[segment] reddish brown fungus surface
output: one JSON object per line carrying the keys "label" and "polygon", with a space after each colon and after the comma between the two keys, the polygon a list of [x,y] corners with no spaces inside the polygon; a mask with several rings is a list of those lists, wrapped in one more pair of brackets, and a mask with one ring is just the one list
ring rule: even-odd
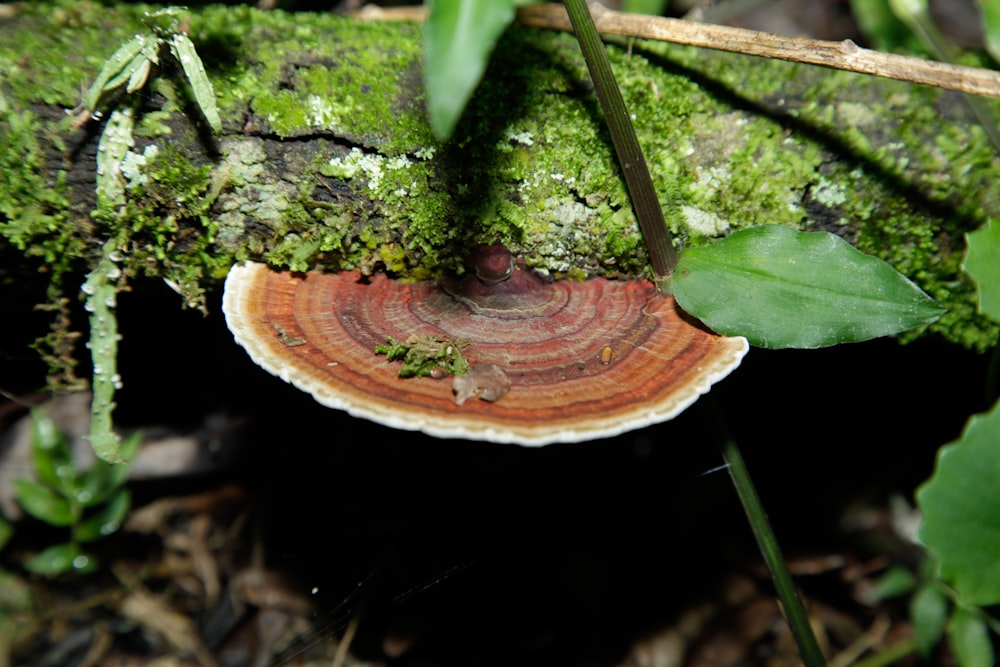
{"label": "reddish brown fungus surface", "polygon": [[[276,272],[259,263],[234,266],[227,281],[223,305],[229,327],[237,340],[260,366],[312,395],[322,404],[397,428],[422,431],[435,436],[536,445],[603,438],[674,417],[738,365],[747,349],[746,340],[715,335],[681,313],[671,297],[661,295],[649,281],[546,281],[530,272],[514,268],[509,279],[489,286],[472,276],[462,281],[404,283],[377,274],[366,278],[355,272]],[[472,367],[496,366],[510,383],[498,393],[488,380],[480,398],[463,396],[459,406],[450,380],[429,377],[399,378],[399,364],[373,352],[389,338],[402,342],[415,335],[470,341],[463,353]]]}

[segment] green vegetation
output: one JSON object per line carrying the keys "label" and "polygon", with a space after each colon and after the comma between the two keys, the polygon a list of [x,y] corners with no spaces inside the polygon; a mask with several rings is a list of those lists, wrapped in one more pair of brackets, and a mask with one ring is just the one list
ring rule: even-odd
{"label": "green vegetation", "polygon": [[[189,24],[170,11],[148,16],[144,7],[65,1],[18,6],[17,29],[0,26],[0,169],[0,236],[50,276],[47,306],[61,316],[43,342],[55,376],[69,385],[75,362],[65,301],[82,293],[90,318],[94,398],[93,444],[104,459],[128,458],[138,440],[120,446],[110,427],[117,373],[116,295],[137,277],[162,277],[180,293],[183,306],[200,308],[234,261],[251,257],[296,270],[314,268],[383,270],[412,279],[462,272],[463,249],[474,243],[505,242],[531,268],[559,277],[650,275],[648,254],[577,44],[571,36],[512,27],[503,32],[510,11],[497,12],[477,43],[443,50],[422,69],[422,30],[413,24],[362,23],[327,15],[298,16],[219,6],[191,12]],[[678,296],[690,312],[729,334],[747,334],[758,344],[812,346],[898,333],[910,326],[978,351],[995,348],[1000,330],[996,307],[996,219],[1000,217],[1000,162],[985,130],[943,92],[841,72],[642,42],[606,50],[652,175],[655,199],[679,245],[689,250],[680,277],[703,284],[682,286]],[[996,553],[1000,508],[980,502],[996,475],[997,409],[973,420],[960,441],[943,449],[937,471],[917,497],[927,518],[921,534],[938,566],[912,600],[920,647],[926,650],[946,634],[962,665],[987,664],[991,623],[981,607],[999,603],[997,573],[981,556]],[[43,574],[90,570],[95,564],[82,545],[115,528],[129,507],[122,466],[72,471],[65,442],[36,416],[35,461],[40,481],[18,483],[18,498],[30,515],[71,530],[70,539],[37,555],[28,568]],[[463,342],[435,340],[390,341],[375,351],[403,364],[403,376],[464,372]],[[811,328],[781,308],[803,300],[803,284],[820,298],[824,311],[880,320],[873,329],[831,327],[804,343]],[[714,320],[704,297],[712,280],[763,293],[754,312],[736,309],[736,321]],[[763,255],[780,263],[808,258],[809,268],[747,270],[763,251],[739,245],[759,234],[760,224],[795,229]],[[458,92],[432,82],[454,61],[471,66]],[[898,297],[865,304],[846,288],[862,273],[867,292],[895,292]],[[826,256],[842,259],[816,284],[809,272]],[[995,49],[996,16],[984,6],[989,44]],[[92,79],[83,101],[96,116],[69,114]],[[872,25],[893,23],[868,2]],[[805,238],[832,241],[814,257]],[[719,271],[728,254],[741,260],[735,271]],[[778,331],[754,329],[755,318],[777,324]],[[445,13],[442,34],[459,21]],[[870,256],[862,260],[836,236]],[[920,289],[945,309],[939,314]]]}
{"label": "green vegetation", "polygon": [[[234,259],[254,258],[293,268],[386,268],[398,275],[418,278],[458,271],[461,249],[474,242],[505,242],[532,267],[557,277],[628,276],[644,273],[648,260],[593,97],[581,87],[587,73],[572,36],[512,27],[499,40],[482,81],[447,143],[435,141],[423,108],[420,28],[412,24],[362,23],[327,15],[298,16],[240,8],[212,7],[191,12],[188,35],[205,62],[225,131],[206,144],[182,77],[165,71],[150,81],[135,123],[135,146],[128,150],[133,175],[158,189],[156,206],[130,194],[126,219],[138,214],[144,237],[122,267],[125,276],[163,275],[182,291],[184,304],[199,304]],[[671,232],[686,246],[703,245],[739,229],[764,223],[835,232],[864,251],[888,261],[949,310],[929,331],[982,351],[997,339],[997,324],[977,314],[975,288],[960,270],[963,236],[1000,212],[994,187],[1000,167],[980,130],[957,114],[940,119],[948,98],[938,91],[790,64],[642,42],[629,51],[609,46],[609,56],[638,131]],[[79,102],[80,84],[97,76],[115,39],[126,42],[145,28],[142,8],[68,4],[24,8],[23,29],[2,39],[0,63],[11,75],[0,87],[0,128],[22,148],[0,149],[13,181],[3,193],[1,233],[35,256],[51,257],[71,270],[91,270],[115,223],[89,218],[95,202],[59,183],[82,177],[83,160],[60,165],[57,140],[68,149],[85,138],[65,119],[36,113],[41,103],[71,109]],[[167,159],[142,164],[151,144]]]}
{"label": "green vegetation", "polygon": [[679,262],[674,282],[676,299],[687,312],[695,313],[715,331],[728,335],[743,335],[755,346],[770,348],[811,348],[870,339],[932,324],[944,310],[888,264],[858,251],[835,235],[813,232],[796,232],[782,226],[770,225],[738,231],[712,246],[688,249]]}
{"label": "green vegetation", "polygon": [[400,343],[388,337],[386,344],[375,346],[374,353],[385,356],[388,361],[403,361],[398,374],[401,378],[420,377],[428,377],[442,375],[461,375],[469,372],[469,364],[460,350],[472,344],[467,341],[421,335],[415,335]]}
{"label": "green vegetation", "polygon": [[[124,485],[128,472],[128,464],[111,465],[98,460],[86,471],[77,470],[66,438],[41,410],[32,412],[33,430],[32,448],[34,467],[39,481],[20,479],[14,482],[17,500],[29,515],[52,526],[70,528],[68,541],[52,545],[36,555],[24,565],[28,571],[47,576],[53,576],[69,572],[81,574],[93,571],[99,565],[96,557],[86,551],[84,545],[116,532],[129,511],[132,497]],[[125,441],[122,448],[124,457],[131,460],[142,438],[136,433]]]}

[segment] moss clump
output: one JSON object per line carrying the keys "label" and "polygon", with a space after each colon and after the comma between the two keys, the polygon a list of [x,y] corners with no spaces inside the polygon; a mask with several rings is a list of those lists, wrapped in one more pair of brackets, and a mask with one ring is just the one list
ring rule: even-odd
{"label": "moss clump", "polygon": [[207,279],[216,280],[225,275],[233,261],[232,255],[218,252],[214,244],[218,224],[207,214],[219,192],[226,184],[224,171],[214,174],[209,164],[195,164],[181,151],[170,144],[149,144],[141,151],[129,151],[122,163],[122,173],[127,183],[125,205],[99,207],[94,218],[105,226],[107,234],[125,239],[121,249],[126,258],[124,265],[126,273],[164,278],[181,296],[186,307],[205,309],[203,282]]}
{"label": "moss clump", "polygon": [[47,304],[40,304],[40,309],[53,313],[51,330],[33,344],[49,366],[49,384],[75,391],[85,384],[76,375],[75,347],[79,334],[75,332],[70,319],[71,304],[64,291],[64,283],[79,258],[88,254],[89,221],[72,218],[66,170],[52,169],[40,139],[53,130],[35,112],[8,108],[0,110],[0,136],[5,138],[0,144],[0,171],[5,175],[0,181],[0,237],[19,251],[44,274],[48,274]]}
{"label": "moss clump", "polygon": [[9,110],[0,112],[0,133],[5,139],[0,145],[0,170],[6,175],[0,190],[0,232],[7,241],[30,257],[39,258],[47,269],[59,277],[69,270],[71,261],[85,250],[85,230],[71,224],[69,212],[70,202],[67,190],[65,169],[50,170],[46,152],[41,145],[41,137],[52,130],[38,115],[29,110]]}
{"label": "moss clump", "polygon": [[375,354],[386,356],[387,361],[402,361],[398,375],[403,378],[451,375],[461,375],[469,372],[469,364],[460,350],[472,344],[467,341],[451,339],[447,337],[419,335],[415,335],[400,343],[388,337],[386,345],[376,345],[374,349]]}

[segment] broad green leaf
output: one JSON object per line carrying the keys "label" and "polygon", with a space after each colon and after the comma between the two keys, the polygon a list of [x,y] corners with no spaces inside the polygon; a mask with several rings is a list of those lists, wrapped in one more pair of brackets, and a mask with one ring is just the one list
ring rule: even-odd
{"label": "broad green leaf", "polygon": [[967,249],[962,268],[977,284],[978,291],[979,311],[1000,322],[1000,223],[991,220],[982,228],[966,235]]}
{"label": "broad green leaf", "polygon": [[170,41],[170,48],[173,55],[181,65],[190,85],[194,99],[205,119],[215,133],[221,132],[221,121],[218,113],[214,91],[205,71],[203,64],[191,40],[185,34],[176,34]]}
{"label": "broad green leaf", "polygon": [[28,514],[53,526],[70,526],[74,520],[73,512],[69,501],[51,489],[35,482],[23,479],[17,479],[13,482],[16,500]]}
{"label": "broad green leaf", "polygon": [[994,654],[987,624],[980,611],[972,609],[958,608],[953,615],[947,631],[948,640],[957,662],[960,667],[995,667]]}
{"label": "broad green leaf", "polygon": [[31,414],[33,433],[32,448],[33,465],[39,478],[51,487],[69,490],[73,488],[76,474],[68,442],[53,420],[47,416],[43,410],[35,408]]}
{"label": "broad green leaf", "polygon": [[940,449],[933,476],[917,491],[916,498],[924,518],[917,535],[938,561],[940,578],[953,586],[962,602],[969,605],[988,605],[1000,603],[1000,497],[997,491],[1000,477],[1000,408],[1000,401],[988,413],[972,416],[959,440]]}
{"label": "broad green leaf", "polygon": [[690,248],[684,251],[674,273],[674,295],[682,308],[722,335],[745,336],[753,345],[769,348],[813,348],[889,335],[933,322],[945,311],[903,275],[881,260],[865,255],[835,235],[824,232],[799,232],[775,224],[744,229],[711,246]]}
{"label": "broad green leaf", "polygon": [[74,538],[80,542],[91,542],[107,536],[115,532],[119,529],[131,506],[131,495],[127,489],[122,489],[110,499],[108,503],[98,511],[76,526],[74,530]]}
{"label": "broad green leaf", "polygon": [[982,14],[984,34],[984,41],[987,50],[996,62],[1000,64],[1000,3],[995,0],[979,0],[979,4]]}
{"label": "broad green leaf", "polygon": [[910,602],[910,617],[913,624],[915,638],[918,648],[923,656],[927,656],[940,640],[944,632],[948,619],[949,606],[947,598],[937,583],[931,583],[923,586],[915,593]]}
{"label": "broad green leaf", "polygon": [[96,565],[95,559],[85,553],[76,545],[69,543],[64,543],[51,546],[47,548],[28,561],[24,566],[28,571],[46,576],[53,576],[71,571],[82,573],[92,571]]}
{"label": "broad green leaf", "polygon": [[440,140],[450,136],[469,98],[483,75],[491,53],[500,35],[514,17],[515,0],[431,0],[429,4],[430,12],[424,27],[424,74],[428,113],[432,129]]}

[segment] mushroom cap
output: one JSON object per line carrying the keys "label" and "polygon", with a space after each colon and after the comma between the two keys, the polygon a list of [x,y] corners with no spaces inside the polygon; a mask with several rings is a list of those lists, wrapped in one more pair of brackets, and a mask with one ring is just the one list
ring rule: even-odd
{"label": "mushroom cap", "polygon": [[[254,361],[273,374],[313,395],[321,404],[395,428],[422,431],[432,436],[531,445],[583,441],[616,435],[673,418],[738,366],[749,346],[745,338],[719,336],[681,313],[672,297],[662,295],[650,281],[585,280],[549,282],[516,267],[510,280],[489,286],[476,280],[403,282],[378,274],[366,278],[357,272],[278,272],[256,262],[234,266],[226,280],[223,307],[229,328]],[[450,381],[431,377],[399,378],[399,365],[373,351],[390,337],[401,342],[416,334],[471,342],[462,351],[473,368],[496,366],[509,378],[509,390],[495,401],[470,398],[458,406]]]}

